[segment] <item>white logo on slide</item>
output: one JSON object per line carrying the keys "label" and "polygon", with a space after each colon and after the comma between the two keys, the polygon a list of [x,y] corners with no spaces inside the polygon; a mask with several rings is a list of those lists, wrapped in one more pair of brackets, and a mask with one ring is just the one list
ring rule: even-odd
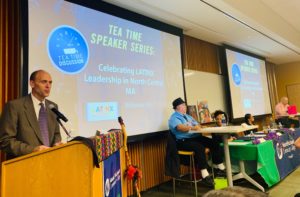
{"label": "white logo on slide", "polygon": [[241,84],[241,80],[242,76],[241,77],[241,72],[238,65],[237,64],[233,64],[232,67],[231,71],[232,73],[232,78],[233,80],[236,85],[240,85]]}

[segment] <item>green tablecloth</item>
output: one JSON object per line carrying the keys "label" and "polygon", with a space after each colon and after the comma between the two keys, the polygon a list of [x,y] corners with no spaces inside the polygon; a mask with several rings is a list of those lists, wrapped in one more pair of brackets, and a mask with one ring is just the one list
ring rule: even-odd
{"label": "green tablecloth", "polygon": [[237,142],[233,145],[229,145],[230,151],[230,155],[231,159],[238,160],[256,160],[257,162],[257,171],[263,178],[268,185],[269,187],[279,182],[280,180],[280,176],[277,167],[275,159],[275,151],[273,147],[273,142],[271,141],[267,141],[257,145],[253,145],[250,141],[247,145],[242,142],[240,146]]}

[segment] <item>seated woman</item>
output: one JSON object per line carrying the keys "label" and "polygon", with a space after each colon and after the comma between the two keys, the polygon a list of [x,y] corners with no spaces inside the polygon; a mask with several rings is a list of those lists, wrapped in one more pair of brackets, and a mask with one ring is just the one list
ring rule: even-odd
{"label": "seated woman", "polygon": [[[222,121],[224,115],[226,123],[227,123],[228,118],[226,113],[220,110],[216,110],[214,113],[214,118],[216,122],[216,126],[218,127],[222,127]],[[220,143],[222,143],[223,142],[222,137],[222,135],[214,134],[212,134],[212,138]],[[229,139],[229,141],[233,141],[232,140],[236,139],[236,136],[233,134]]]}
{"label": "seated woman", "polygon": [[254,118],[251,114],[248,113],[247,115],[246,113],[244,119],[245,117],[245,123],[248,125],[255,125],[254,122],[255,119]]}
{"label": "seated woman", "polygon": [[[249,113],[245,114],[245,115],[244,119],[246,124],[250,126],[251,126],[255,125],[254,121],[255,121],[254,117]],[[244,135],[247,135],[251,133],[251,131],[253,132],[257,132],[257,129],[253,129],[253,130],[246,131],[245,130]]]}

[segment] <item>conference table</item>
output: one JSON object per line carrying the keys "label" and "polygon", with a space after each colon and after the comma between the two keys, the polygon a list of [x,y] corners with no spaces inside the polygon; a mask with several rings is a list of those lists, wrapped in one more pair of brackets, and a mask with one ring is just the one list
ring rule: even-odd
{"label": "conference table", "polygon": [[295,114],[282,115],[278,117],[280,118],[283,117],[292,117],[290,118],[296,117],[300,117],[300,113],[299,112]]}
{"label": "conference table", "polygon": [[204,134],[211,134],[213,133],[222,135],[224,150],[225,163],[226,167],[226,171],[228,186],[233,186],[233,180],[231,166],[230,154],[228,140],[231,134],[234,134],[250,130],[256,129],[259,127],[257,126],[245,126],[247,127],[239,126],[223,126],[221,127],[213,127],[201,128],[200,130],[194,131],[196,132]]}
{"label": "conference table", "polygon": [[[227,178],[228,186],[233,186],[233,180],[244,178],[261,190],[264,191],[264,187],[262,186],[248,175],[245,168],[245,162],[254,161],[256,165],[256,172],[258,172],[267,184],[270,187],[279,182],[296,169],[300,164],[300,149],[297,149],[294,145],[295,140],[300,137],[300,128],[293,130],[285,129],[273,130],[271,131],[276,133],[276,137],[257,144],[253,144],[252,141],[236,140],[228,143],[229,135],[259,128],[256,126],[249,126],[245,127],[241,126],[225,126],[221,127],[212,127],[202,128],[194,133],[211,134],[213,133],[222,135]],[[231,160],[238,161],[240,170],[238,174],[232,176],[232,169]]]}
{"label": "conference table", "polygon": [[[250,182],[264,192],[264,188],[247,174],[245,171],[244,162],[255,161],[256,166],[256,170],[261,176],[267,185],[270,187],[274,185],[282,180],[297,168],[300,164],[300,149],[297,149],[294,144],[295,140],[300,137],[300,130],[299,128],[295,130],[284,129],[274,130],[273,133],[274,138],[271,139],[258,144],[253,144],[252,141],[239,141],[230,142],[229,145],[231,159],[239,162],[240,166],[240,173],[234,176],[233,180],[244,178]],[[277,134],[274,137],[274,131]]]}
{"label": "conference table", "polygon": [[[272,186],[280,181],[280,175],[279,175],[276,163],[275,156],[276,153],[273,147],[273,140],[268,140],[263,142],[259,144],[254,144],[250,141],[236,140],[237,141],[230,142],[229,145],[231,160],[233,161],[237,161],[239,165],[239,173],[233,176],[233,180],[237,180],[243,178],[251,183],[262,191],[265,191],[264,187],[257,182],[247,174],[245,164],[253,164],[251,165],[247,165],[249,171],[254,169],[254,172],[258,172],[264,180],[268,185],[268,186]],[[250,170],[249,169],[250,166]]]}

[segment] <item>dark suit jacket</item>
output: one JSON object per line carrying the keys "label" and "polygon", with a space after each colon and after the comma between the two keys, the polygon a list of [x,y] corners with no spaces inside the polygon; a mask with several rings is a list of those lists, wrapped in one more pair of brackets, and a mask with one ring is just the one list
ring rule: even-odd
{"label": "dark suit jacket", "polygon": [[[0,123],[0,145],[1,149],[5,151],[8,155],[14,157],[24,155],[33,152],[33,149],[37,146],[43,145],[43,143],[38,121],[34,108],[32,99],[30,94],[22,98],[10,101],[5,105],[1,116]],[[49,100],[45,100],[45,104],[47,109],[48,123],[49,138],[51,147],[57,142],[61,141],[59,126],[56,120],[56,116],[48,107],[51,103],[57,107],[57,105]]]}
{"label": "dark suit jacket", "polygon": [[169,130],[167,141],[166,151],[165,160],[165,174],[166,176],[170,176],[176,178],[178,178],[180,174],[180,158],[178,154],[175,136]]}

